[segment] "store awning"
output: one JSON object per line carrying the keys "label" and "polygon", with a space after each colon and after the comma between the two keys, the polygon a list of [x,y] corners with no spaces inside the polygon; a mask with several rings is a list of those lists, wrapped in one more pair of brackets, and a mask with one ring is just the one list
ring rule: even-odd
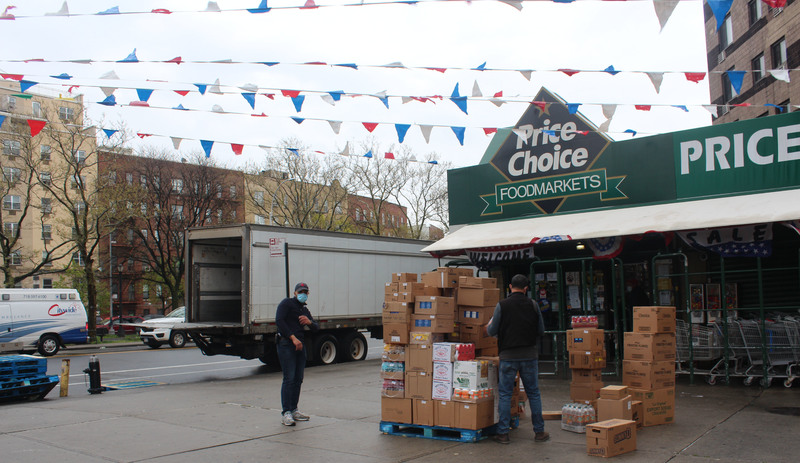
{"label": "store awning", "polygon": [[666,232],[794,220],[800,219],[800,189],[663,204],[544,216],[463,226],[422,250],[437,255],[457,254],[466,249],[491,248],[532,244],[550,237],[557,237],[574,240],[643,234],[650,232]]}

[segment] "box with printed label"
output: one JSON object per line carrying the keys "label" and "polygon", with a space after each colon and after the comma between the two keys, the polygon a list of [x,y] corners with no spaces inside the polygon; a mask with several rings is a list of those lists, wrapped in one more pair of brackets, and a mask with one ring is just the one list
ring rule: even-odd
{"label": "box with printed label", "polygon": [[406,371],[424,371],[430,373],[432,372],[432,349],[431,345],[423,344],[416,345],[409,345],[406,349],[407,354],[406,367]]}
{"label": "box with printed label", "polygon": [[399,292],[399,284],[395,282],[390,282],[385,284],[385,294],[391,294]]}
{"label": "box with printed label", "polygon": [[393,292],[395,293],[385,293],[384,302],[388,304],[388,303],[393,302],[397,302],[399,294],[398,292]]}
{"label": "box with printed label", "polygon": [[385,343],[400,344],[407,344],[409,341],[409,324],[383,323],[383,335]]}
{"label": "box with printed label", "polygon": [[413,305],[406,302],[387,302],[382,312],[383,320],[384,323],[401,323],[410,324],[413,313]]}
{"label": "box with printed label", "polygon": [[630,418],[636,422],[636,428],[643,428],[643,402],[636,400],[632,400],[632,418]]}
{"label": "box with printed label", "polygon": [[430,372],[418,371],[406,371],[405,388],[405,398],[422,399],[432,400],[432,376]]}
{"label": "box with printed label", "polygon": [[405,302],[410,304],[413,305],[417,296],[417,295],[411,292],[399,292],[396,297],[396,301],[399,302]]}
{"label": "box with printed label", "polygon": [[384,347],[382,355],[382,361],[399,362],[406,362],[406,348],[404,345],[392,344],[384,344]]}
{"label": "box with printed label", "polygon": [[434,400],[434,426],[455,428],[455,403],[448,400]]}
{"label": "box with printed label", "polygon": [[487,335],[483,326],[477,325],[461,325],[459,329],[461,341],[467,343],[473,343],[476,349],[488,348],[497,346],[498,340],[496,337]]}
{"label": "box with printed label", "polygon": [[415,345],[419,345],[424,344],[431,345],[436,342],[443,342],[445,337],[444,333],[434,333],[423,331],[411,331],[409,334],[409,339],[408,344]]}
{"label": "box with printed label", "polygon": [[571,381],[574,383],[602,382],[602,369],[571,369]]}
{"label": "box with printed label", "polygon": [[611,419],[620,419],[631,420],[633,419],[632,410],[632,397],[628,395],[620,399],[607,399],[601,397],[597,399],[597,417],[598,421],[603,421]]}
{"label": "box with printed label", "polygon": [[424,426],[434,426],[434,401],[426,399],[413,399],[413,424]]}
{"label": "box with printed label", "polygon": [[460,306],[470,306],[481,307],[494,306],[500,301],[500,290],[496,288],[491,289],[483,288],[462,288],[464,287],[458,289],[457,300],[457,304]]}
{"label": "box with printed label", "polygon": [[413,408],[412,399],[381,397],[381,417],[382,421],[385,421],[398,423],[413,424],[412,416],[413,412]]}
{"label": "box with printed label", "polygon": [[606,366],[606,351],[569,351],[569,368],[574,369],[600,369]]}
{"label": "box with printed label", "polygon": [[433,379],[436,380],[452,382],[453,372],[453,362],[445,362],[433,361]]}
{"label": "box with printed label", "polygon": [[621,399],[629,395],[627,385],[609,385],[604,387],[600,391],[599,398],[610,399]]}
{"label": "box with printed label", "polygon": [[633,331],[643,333],[674,333],[676,330],[676,308],[673,306],[654,306],[638,307],[633,307]]}
{"label": "box with printed label", "polygon": [[434,343],[433,348],[433,360],[451,362],[459,360],[473,360],[475,356],[475,346],[471,344],[467,343],[444,342],[442,343]]}
{"label": "box with printed label", "polygon": [[453,387],[464,388],[464,389],[473,390],[488,388],[489,380],[489,362],[485,360],[476,360],[472,361],[458,361],[454,362],[453,373]]}
{"label": "box with printed label", "polygon": [[630,452],[636,450],[636,423],[631,420],[612,419],[587,425],[586,430],[587,454],[591,456],[610,457]]}
{"label": "box with printed label", "polygon": [[601,382],[590,382],[588,383],[570,383],[570,397],[572,401],[581,402],[591,402],[595,400],[599,397],[599,392],[605,385]]}
{"label": "box with printed label", "polygon": [[414,295],[422,295],[424,291],[424,287],[425,287],[423,283],[415,282],[403,282],[398,284],[398,292],[405,292],[410,293]]}
{"label": "box with printed label", "polygon": [[460,276],[458,284],[459,288],[468,288],[489,289],[493,289],[498,288],[496,278],[486,278],[467,276]]}
{"label": "box with printed label", "polygon": [[473,403],[456,402],[455,405],[456,428],[476,430],[485,428],[494,425],[494,398],[489,398]]}
{"label": "box with printed label", "polygon": [[624,358],[627,360],[639,360],[656,361],[669,360],[674,361],[676,357],[676,339],[674,333],[648,333],[624,332]]}
{"label": "box with printed label", "polygon": [[427,315],[446,316],[451,318],[455,318],[455,309],[454,298],[439,296],[427,296],[421,295],[415,297],[415,314],[422,315]]}
{"label": "box with printed label", "polygon": [[455,321],[452,316],[448,318],[441,315],[413,315],[413,320],[411,328],[412,331],[419,331],[435,333],[452,333],[455,328]]}
{"label": "box with printed label", "polygon": [[452,381],[434,380],[432,382],[432,399],[437,400],[451,400],[453,391]]}
{"label": "box with printed label", "polygon": [[605,334],[602,329],[586,328],[582,328],[580,329],[575,329],[567,330],[567,349],[570,351],[605,351]]}
{"label": "box with printed label", "polygon": [[492,317],[494,313],[495,307],[478,307],[460,306],[456,309],[457,321],[462,324],[477,325],[486,325]]}
{"label": "box with printed label", "polygon": [[423,273],[421,276],[422,283],[426,286],[440,288],[454,288],[458,286],[459,278],[461,276],[472,276],[473,272],[471,269],[461,269],[457,268],[439,267],[436,271]]}
{"label": "box with printed label", "polygon": [[418,282],[418,275],[415,273],[392,273],[392,282],[396,283],[413,282]]}
{"label": "box with printed label", "polygon": [[634,388],[651,390],[675,387],[675,375],[676,373],[674,361],[646,361],[624,360],[622,382],[626,385]]}
{"label": "box with printed label", "polygon": [[675,388],[669,388],[654,390],[644,390],[629,388],[634,400],[643,402],[643,426],[650,426],[673,423],[674,419],[675,393]]}

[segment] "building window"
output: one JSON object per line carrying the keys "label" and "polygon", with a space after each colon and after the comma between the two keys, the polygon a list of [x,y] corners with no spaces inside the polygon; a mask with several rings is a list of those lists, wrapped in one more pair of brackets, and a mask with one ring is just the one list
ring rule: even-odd
{"label": "building window", "polygon": [[73,263],[74,261],[77,265],[82,266],[84,265],[84,260],[80,252],[75,252],[72,257]]}
{"label": "building window", "polygon": [[21,145],[19,141],[11,140],[3,140],[3,154],[10,156],[19,156],[21,152]]}
{"label": "building window", "polygon": [[[721,75],[722,80],[723,100],[726,104],[731,101],[736,93],[734,89],[727,72]],[[733,68],[729,69],[733,71]]]}
{"label": "building window", "polygon": [[172,192],[176,194],[181,194],[183,190],[183,180],[181,179],[173,179],[172,182]]}
{"label": "building window", "polygon": [[266,220],[264,216],[259,215],[255,215],[254,218],[254,222],[257,224],[261,225],[265,225],[266,224]]}
{"label": "building window", "polygon": [[86,203],[82,201],[77,201],[74,206],[74,210],[76,214],[81,215],[85,214],[86,210]]}
{"label": "building window", "polygon": [[149,286],[147,284],[143,284],[142,287],[142,296],[144,300],[146,300],[150,298],[149,290]]}
{"label": "building window", "polygon": [[9,95],[5,95],[4,97],[6,104],[6,109],[10,111],[15,109],[16,107],[16,97]]}
{"label": "building window", "polygon": [[21,258],[21,254],[19,250],[15,250],[17,251],[12,251],[9,256],[11,265],[15,266],[19,266],[22,265]]}
{"label": "building window", "polygon": [[47,267],[51,267],[53,266],[53,262],[50,255],[50,252],[46,251],[42,251],[42,258],[43,266]]}
{"label": "building window", "polygon": [[771,45],[771,52],[772,64],[774,69],[787,69],[787,53],[786,42],[785,38],[781,38],[780,40]]}
{"label": "building window", "polygon": [[41,198],[41,210],[43,214],[48,214],[52,212],[52,202],[51,198]]}
{"label": "building window", "polygon": [[6,195],[3,200],[3,209],[8,210],[12,210],[17,211],[21,209],[21,203],[19,195]]}
{"label": "building window", "polygon": [[108,174],[108,181],[110,185],[115,185],[117,180],[117,175],[116,171],[110,171]]}
{"label": "building window", "polygon": [[719,47],[720,51],[724,51],[733,41],[733,30],[731,18],[729,13],[725,18],[722,25],[718,30],[719,40]]}
{"label": "building window", "polygon": [[171,208],[172,213],[172,217],[175,219],[181,220],[184,218],[183,213],[183,206],[181,205],[172,205]]}
{"label": "building window", "polygon": [[231,213],[231,218],[232,222],[236,223],[236,210],[232,210]]}
{"label": "building window", "polygon": [[142,241],[146,241],[148,237],[148,230],[146,229],[141,229],[140,232]]}
{"label": "building window", "polygon": [[748,3],[749,25],[751,26],[757,22],[761,18],[762,14],[762,0],[749,0]]}
{"label": "building window", "polygon": [[82,188],[86,185],[86,181],[85,177],[77,175],[72,176],[71,186],[73,190],[74,189]]}
{"label": "building window", "polygon": [[19,222],[5,222],[3,225],[4,234],[9,238],[14,238],[18,236],[19,232]]}
{"label": "building window", "polygon": [[222,185],[218,185],[220,184],[216,185],[216,197],[218,198],[222,198],[222,193],[223,189]]}
{"label": "building window", "polygon": [[83,150],[75,150],[73,154],[73,158],[74,160],[77,164],[81,164],[85,163],[86,159],[86,152]]}
{"label": "building window", "polygon": [[73,108],[67,107],[63,107],[63,106],[59,108],[59,118],[63,120],[68,121],[72,120],[74,117],[74,112]]}
{"label": "building window", "polygon": [[223,213],[222,209],[219,209],[217,212],[217,220],[219,224],[223,223]]}
{"label": "building window", "polygon": [[33,101],[32,104],[32,115],[35,117],[40,118],[41,116],[41,103],[39,102]]}
{"label": "building window", "polygon": [[262,191],[255,191],[253,195],[254,203],[258,206],[259,206],[263,207],[264,203],[264,192]]}
{"label": "building window", "polygon": [[236,197],[237,191],[236,186],[230,186],[229,190],[230,192],[230,199],[235,199]]}
{"label": "building window", "polygon": [[52,235],[51,230],[52,230],[52,226],[48,224],[43,224],[42,227],[42,240],[50,240],[52,239]]}
{"label": "building window", "polygon": [[765,58],[763,53],[761,53],[751,61],[751,66],[753,74],[753,84],[765,77]]}
{"label": "building window", "polygon": [[143,189],[147,189],[147,177],[144,175],[140,175],[140,185]]}
{"label": "building window", "polygon": [[127,270],[129,271],[133,271],[134,269],[135,263],[133,258],[128,258],[127,261]]}
{"label": "building window", "polygon": [[41,184],[46,185],[50,185],[51,183],[51,173],[49,172],[41,172],[40,175],[40,180]]}
{"label": "building window", "polygon": [[128,229],[126,232],[127,241],[130,243],[132,243],[134,238],[134,232],[132,229]]}
{"label": "building window", "polygon": [[3,173],[4,181],[11,183],[15,183],[20,180],[21,172],[19,168],[7,167],[3,167]]}
{"label": "building window", "polygon": [[791,106],[790,107],[790,102],[787,98],[787,100],[785,100],[779,104],[779,108],[774,108],[774,113],[777,114],[781,114],[786,112],[790,112]]}
{"label": "building window", "polygon": [[41,145],[40,148],[40,152],[41,160],[44,161],[50,161],[51,157],[52,147],[48,145]]}
{"label": "building window", "polygon": [[50,278],[43,278],[42,281],[42,288],[45,289],[52,289],[53,287],[52,279]]}

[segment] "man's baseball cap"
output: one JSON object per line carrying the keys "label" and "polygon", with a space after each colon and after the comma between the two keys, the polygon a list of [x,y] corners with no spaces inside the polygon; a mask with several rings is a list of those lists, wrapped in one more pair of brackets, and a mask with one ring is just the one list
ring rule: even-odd
{"label": "man's baseball cap", "polygon": [[296,285],[294,291],[296,292],[307,291],[305,292],[309,291],[309,288],[307,284],[302,282]]}

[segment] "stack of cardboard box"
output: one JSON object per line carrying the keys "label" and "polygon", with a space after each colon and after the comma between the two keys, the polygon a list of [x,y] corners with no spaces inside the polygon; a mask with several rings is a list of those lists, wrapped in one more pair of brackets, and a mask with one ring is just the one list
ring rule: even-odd
{"label": "stack of cardboard box", "polygon": [[570,386],[570,397],[573,402],[593,405],[596,411],[596,401],[603,386],[602,377],[602,370],[606,365],[606,355],[603,329],[587,327],[585,328],[574,328],[567,331],[567,348],[569,356],[569,366],[572,371],[572,380]]}
{"label": "stack of cardboard box", "polygon": [[483,278],[468,276],[460,276],[456,292],[457,312],[457,320],[459,327],[459,341],[475,343],[477,356],[488,356],[492,357],[498,355],[497,338],[488,336],[485,332],[484,327],[492,317],[496,306],[500,299],[500,292],[495,278]]}
{"label": "stack of cardboard box", "polygon": [[642,401],[642,419],[644,427],[670,423],[674,422],[675,376],[676,342],[675,333],[676,323],[675,319],[676,311],[675,307],[650,306],[650,307],[633,307],[633,332],[626,332],[624,341],[623,384],[627,385],[634,401]]}

